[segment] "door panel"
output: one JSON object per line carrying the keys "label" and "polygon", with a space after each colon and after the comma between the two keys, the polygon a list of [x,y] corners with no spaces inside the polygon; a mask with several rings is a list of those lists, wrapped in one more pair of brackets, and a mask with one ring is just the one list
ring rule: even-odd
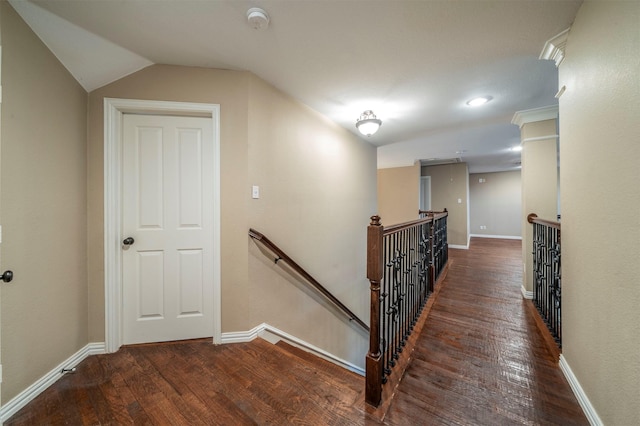
{"label": "door panel", "polygon": [[123,238],[131,236],[136,241],[131,246],[123,246],[123,344],[177,340],[213,336],[213,136],[210,120],[205,118],[134,115],[125,115],[123,121],[123,211],[122,220]]}

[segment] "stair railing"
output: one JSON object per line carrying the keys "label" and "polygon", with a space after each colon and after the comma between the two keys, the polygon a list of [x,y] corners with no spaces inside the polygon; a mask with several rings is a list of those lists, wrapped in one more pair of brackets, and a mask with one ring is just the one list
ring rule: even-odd
{"label": "stair railing", "polygon": [[528,221],[533,227],[533,302],[559,348],[561,348],[562,339],[561,324],[561,225],[557,222],[539,219],[536,214],[532,213],[527,216]]}
{"label": "stair railing", "polygon": [[383,386],[387,381],[398,361],[428,299],[433,291],[437,278],[445,268],[448,259],[447,226],[447,209],[443,212],[421,212],[422,218],[415,221],[384,227],[379,216],[372,216],[368,231],[367,275],[370,282],[371,295],[370,316],[370,345],[366,360],[366,380],[365,401],[376,408],[381,403]]}
{"label": "stair railing", "polygon": [[356,315],[303,268],[274,243],[261,233],[251,228],[248,233],[250,237],[261,243],[277,256],[274,260],[276,264],[281,260],[287,263],[297,274],[303,278],[316,290],[347,316],[349,320],[357,324],[367,332],[369,332],[369,327]]}

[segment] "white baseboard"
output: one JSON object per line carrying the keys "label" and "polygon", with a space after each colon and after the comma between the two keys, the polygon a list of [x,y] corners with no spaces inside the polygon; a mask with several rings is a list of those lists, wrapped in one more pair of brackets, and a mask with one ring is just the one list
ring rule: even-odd
{"label": "white baseboard", "polygon": [[522,236],[516,236],[496,235],[475,234],[471,234],[470,236],[472,237],[479,238],[485,238],[500,239],[521,240],[522,240]]}
{"label": "white baseboard", "polygon": [[63,376],[62,369],[68,369],[76,366],[90,355],[101,354],[105,353],[105,342],[89,343],[84,347],[50,371],[30,386],[5,404],[0,409],[0,423],[3,423],[18,411],[39,395],[50,386]]}
{"label": "white baseboard", "polygon": [[458,245],[448,244],[448,248],[459,249],[467,250],[469,249],[469,245]]}
{"label": "white baseboard", "polygon": [[533,299],[533,292],[531,291],[526,290],[526,289],[523,284],[523,286],[521,286],[521,289],[522,295],[524,299]]}
{"label": "white baseboard", "polygon": [[263,323],[247,331],[243,332],[236,332],[222,333],[222,344],[231,343],[249,342],[257,337],[261,337],[273,344],[277,343],[279,340],[283,340],[292,345],[300,348],[317,356],[351,371],[363,376],[365,375],[365,370],[362,368],[325,351],[315,346],[266,323]]}
{"label": "white baseboard", "polygon": [[603,424],[595,409],[591,404],[588,398],[571,369],[563,355],[560,355],[559,365],[570,386],[589,422],[593,426],[602,426]]}

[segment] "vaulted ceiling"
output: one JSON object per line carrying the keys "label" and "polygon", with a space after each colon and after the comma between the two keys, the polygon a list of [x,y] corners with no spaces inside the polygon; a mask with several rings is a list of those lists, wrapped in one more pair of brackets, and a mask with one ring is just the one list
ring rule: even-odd
{"label": "vaulted ceiling", "polygon": [[[418,160],[458,158],[468,163],[471,173],[517,169],[520,154],[509,149],[519,143],[519,129],[510,121],[516,111],[556,104],[557,72],[554,62],[538,59],[545,42],[570,26],[582,1],[566,0],[438,0],[56,0],[10,0],[11,4],[88,92],[151,64],[170,64],[250,71],[358,135],[354,122],[364,110],[371,109],[384,122],[378,133],[365,139],[378,148],[378,168],[408,166]],[[251,7],[262,7],[271,19],[267,29],[257,30],[248,25],[246,12]],[[469,107],[465,101],[484,94],[494,98],[483,107]]]}

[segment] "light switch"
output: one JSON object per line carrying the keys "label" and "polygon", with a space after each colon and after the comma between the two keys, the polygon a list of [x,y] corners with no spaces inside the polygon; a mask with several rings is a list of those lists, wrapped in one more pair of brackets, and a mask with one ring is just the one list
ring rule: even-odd
{"label": "light switch", "polygon": [[460,198],[459,197],[457,201],[459,205],[460,204],[462,203],[462,199]]}
{"label": "light switch", "polygon": [[260,195],[259,186],[255,185],[253,186],[252,187],[252,198],[255,199],[259,199]]}

